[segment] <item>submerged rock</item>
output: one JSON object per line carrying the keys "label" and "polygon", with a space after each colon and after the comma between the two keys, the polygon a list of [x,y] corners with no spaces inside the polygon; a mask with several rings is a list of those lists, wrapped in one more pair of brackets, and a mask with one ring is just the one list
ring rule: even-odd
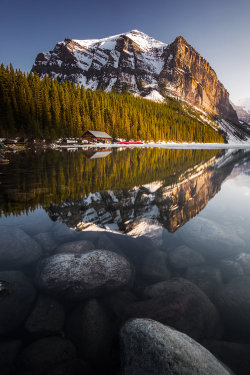
{"label": "submerged rock", "polygon": [[77,235],[75,231],[70,229],[66,224],[59,223],[53,227],[52,232],[55,239],[58,243],[68,242],[73,241],[75,240]]}
{"label": "submerged rock", "polygon": [[69,337],[75,344],[81,357],[87,360],[94,361],[98,359],[99,361],[108,360],[108,357],[110,349],[112,336],[112,329],[111,324],[104,310],[97,300],[93,299],[88,301],[83,305],[75,309],[68,319],[67,326],[67,332]]}
{"label": "submerged rock", "polygon": [[101,300],[102,304],[108,309],[110,313],[114,315],[116,317],[123,318],[124,316],[124,312],[127,307],[132,304],[136,301],[136,296],[130,291],[120,291],[104,296]]}
{"label": "submerged rock", "polygon": [[12,331],[19,327],[23,323],[30,311],[35,298],[36,292],[33,286],[21,271],[2,271],[0,274],[0,280],[9,283],[8,293],[0,298],[0,334],[4,334]]}
{"label": "submerged rock", "polygon": [[218,288],[221,286],[222,282],[222,278],[221,274],[220,269],[217,268],[209,265],[203,265],[199,266],[189,267],[186,271],[185,277],[189,280],[195,284],[208,296],[213,300]]}
{"label": "submerged rock", "polygon": [[54,238],[52,234],[52,232],[43,232],[45,233],[40,233],[34,236],[34,239],[43,247],[44,251],[45,251],[49,253],[53,252],[53,250],[57,247],[57,243]]}
{"label": "submerged rock", "polygon": [[95,247],[93,243],[87,240],[83,240],[79,241],[67,242],[62,244],[58,247],[56,248],[55,253],[82,253],[87,252],[91,250],[95,249]]}
{"label": "submerged rock", "polygon": [[221,286],[217,293],[216,302],[221,314],[222,318],[225,323],[228,332],[229,332],[235,337],[243,336],[249,338],[250,332],[250,277],[248,276],[233,279],[228,283]]}
{"label": "submerged rock", "polygon": [[167,265],[167,256],[164,252],[160,251],[155,251],[146,255],[145,258],[142,263],[138,270],[140,272],[140,276],[144,279],[152,283],[165,280],[168,280],[171,276],[170,272]]}
{"label": "submerged rock", "polygon": [[238,254],[244,249],[246,245],[245,241],[233,232],[229,232],[221,225],[205,218],[197,217],[196,218],[181,228],[180,235],[184,242],[189,246],[196,249],[203,254],[208,257],[214,259],[220,259],[225,257],[234,255]]}
{"label": "submerged rock", "polygon": [[129,287],[133,281],[133,269],[129,262],[123,257],[115,253],[105,250],[95,250],[90,252],[82,254],[64,253],[54,255],[41,261],[37,271],[36,279],[38,284],[42,289],[47,291],[52,294],[73,300],[81,300],[88,297],[93,297],[117,290]]}
{"label": "submerged rock", "polygon": [[219,264],[220,270],[222,275],[223,281],[227,282],[237,277],[243,276],[244,274],[243,268],[242,267],[237,261],[233,260],[221,260],[221,261]]}
{"label": "submerged rock", "polygon": [[168,254],[169,260],[172,266],[177,269],[183,269],[194,266],[200,265],[204,263],[204,257],[198,252],[192,249],[185,245],[181,245],[173,250]]}
{"label": "submerged rock", "polygon": [[137,302],[129,306],[126,311],[127,318],[149,318],[171,326],[187,334],[196,339],[201,338],[220,337],[222,333],[221,325],[218,313],[214,305],[204,293],[194,284],[184,279],[177,278],[155,284],[146,288],[144,294],[149,299]]}
{"label": "submerged rock", "polygon": [[52,337],[48,338],[44,338],[34,342],[24,349],[22,356],[22,361],[27,369],[39,369],[39,371],[51,369],[54,365],[65,362],[72,359],[76,357],[76,351],[74,345],[68,340],[57,337]]}
{"label": "submerged rock", "polygon": [[60,332],[62,329],[64,324],[65,316],[64,310],[60,303],[48,296],[40,295],[34,307],[25,324],[25,327],[28,332],[34,335],[41,336],[45,336],[54,334]]}
{"label": "submerged rock", "polygon": [[146,319],[135,319],[125,323],[120,332],[122,369],[121,374],[124,375],[202,375],[228,375],[231,373],[207,350],[188,336],[158,322]]}
{"label": "submerged rock", "polygon": [[1,375],[7,375],[10,373],[14,366],[14,362],[19,352],[21,345],[21,341],[19,340],[12,340],[10,341],[1,341],[0,344],[0,365]]}
{"label": "submerged rock", "polygon": [[12,269],[20,268],[39,259],[42,252],[40,245],[22,230],[17,228],[14,228],[6,226],[0,226],[0,236],[1,240],[0,253],[0,269],[4,269],[8,268],[14,270]]}

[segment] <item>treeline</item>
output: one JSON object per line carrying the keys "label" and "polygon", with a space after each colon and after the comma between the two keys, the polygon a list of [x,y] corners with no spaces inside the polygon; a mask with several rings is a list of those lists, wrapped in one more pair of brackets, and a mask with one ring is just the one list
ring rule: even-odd
{"label": "treeline", "polygon": [[199,164],[204,163],[220,154],[221,150],[212,149],[194,150],[151,148],[143,149],[125,149],[121,151],[115,150],[105,158],[89,159],[87,154],[82,150],[73,152],[49,150],[45,152],[40,150],[9,155],[11,166],[15,173],[9,173],[9,165],[3,165],[1,169],[0,200],[0,213],[7,215],[13,214],[17,215],[40,207],[47,208],[51,203],[58,204],[63,201],[71,200],[76,201],[91,193],[122,189],[126,190],[156,181],[162,181],[164,185],[172,185],[178,182],[180,176]]}
{"label": "treeline", "polygon": [[83,87],[67,81],[60,85],[57,80],[53,80],[46,76],[42,79],[35,73],[31,72],[27,74],[20,71],[15,71],[12,66],[6,67],[2,64],[0,68],[0,136],[4,137],[19,136],[32,136],[37,138],[41,137],[53,139],[61,137],[79,137],[87,130],[96,130],[105,131],[115,138],[155,141],[163,140],[181,142],[185,141],[208,142],[224,142],[222,135],[210,127],[205,125],[197,119],[187,115],[180,104],[175,100],[169,99],[167,104],[162,104],[129,95],[87,90]]}

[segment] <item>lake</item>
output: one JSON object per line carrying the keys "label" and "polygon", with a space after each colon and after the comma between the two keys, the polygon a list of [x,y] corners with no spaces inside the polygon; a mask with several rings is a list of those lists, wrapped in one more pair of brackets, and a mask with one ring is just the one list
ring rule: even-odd
{"label": "lake", "polygon": [[147,318],[155,320],[185,333],[208,349],[237,374],[249,374],[250,370],[250,156],[250,149],[190,149],[130,148],[98,148],[24,151],[7,155],[11,163],[0,165],[0,357],[4,374],[119,374],[122,354],[119,342],[119,330],[126,320],[133,318]]}

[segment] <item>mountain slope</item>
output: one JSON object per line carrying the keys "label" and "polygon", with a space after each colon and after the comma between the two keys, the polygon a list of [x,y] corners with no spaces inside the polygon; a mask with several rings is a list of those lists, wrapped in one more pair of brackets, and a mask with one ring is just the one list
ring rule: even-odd
{"label": "mountain slope", "polygon": [[38,54],[32,69],[41,76],[48,74],[51,78],[56,78],[61,82],[67,80],[84,85],[86,88],[118,92],[128,92],[162,102],[166,96],[173,96],[187,101],[193,105],[226,119],[237,121],[237,115],[229,101],[229,94],[218,79],[216,74],[205,59],[201,57],[195,49],[187,43],[183,37],[177,37],[174,42],[168,45],[156,40],[138,30],[133,30],[127,33],[101,39],[85,40],[66,39],[58,43],[52,51]]}
{"label": "mountain slope", "polygon": [[248,124],[250,124],[250,98],[244,98],[246,99],[241,99],[232,104],[233,107],[237,113],[238,117],[240,120],[245,122]]}

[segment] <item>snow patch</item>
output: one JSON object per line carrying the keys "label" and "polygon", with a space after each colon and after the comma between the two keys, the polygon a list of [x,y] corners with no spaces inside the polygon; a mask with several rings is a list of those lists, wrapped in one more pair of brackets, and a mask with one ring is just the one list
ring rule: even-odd
{"label": "snow patch", "polygon": [[152,100],[158,102],[164,102],[165,100],[165,99],[158,91],[154,90],[148,95],[144,97],[146,98],[144,99]]}

